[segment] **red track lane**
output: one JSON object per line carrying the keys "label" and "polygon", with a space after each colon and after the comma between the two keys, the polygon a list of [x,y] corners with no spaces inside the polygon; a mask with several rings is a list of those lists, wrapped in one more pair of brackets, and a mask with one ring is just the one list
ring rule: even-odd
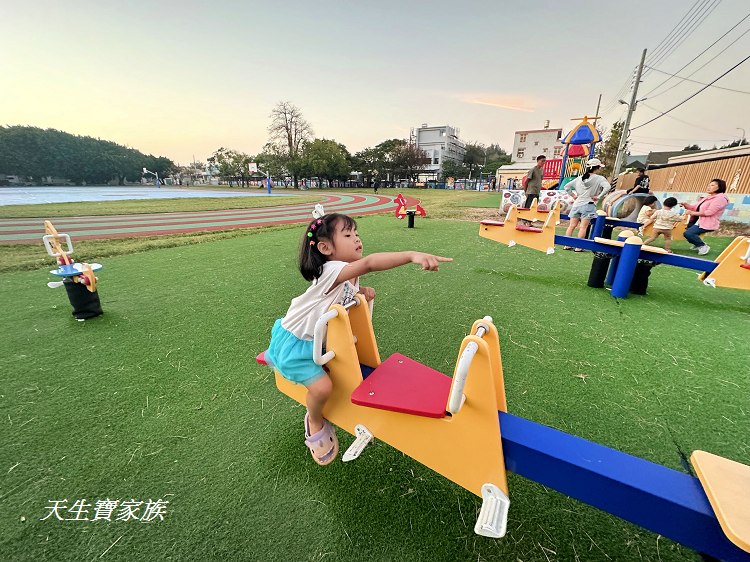
{"label": "red track lane", "polygon": [[[54,223],[58,231],[75,230],[73,237],[79,240],[168,235],[210,231],[217,231],[267,226],[293,224],[308,221],[311,215],[313,204],[299,204],[291,206],[189,213],[164,213],[140,215],[128,215],[75,217],[55,219]],[[339,203],[345,198],[337,195],[327,195],[327,199],[321,203],[332,212],[341,212],[359,215],[391,212],[381,207],[393,202],[393,197],[375,196],[347,195],[352,199],[344,203]],[[0,234],[36,234],[43,235],[42,225],[44,218],[12,221],[0,221],[0,226],[17,226],[21,228]],[[85,234],[85,230],[115,230],[125,228],[150,227],[164,225],[165,229],[107,233]],[[0,244],[27,243],[35,243],[27,238],[18,240],[0,240]],[[419,201],[408,196],[406,204],[413,206]],[[235,224],[201,225],[201,221],[214,223],[219,222]],[[113,221],[122,221],[115,224],[87,224]],[[377,199],[365,205],[360,204],[373,197]],[[260,221],[278,216],[279,220],[269,221]],[[245,217],[249,220],[239,223],[235,222]],[[298,213],[304,213],[304,215],[289,217]],[[34,225],[32,229],[24,228]]]}

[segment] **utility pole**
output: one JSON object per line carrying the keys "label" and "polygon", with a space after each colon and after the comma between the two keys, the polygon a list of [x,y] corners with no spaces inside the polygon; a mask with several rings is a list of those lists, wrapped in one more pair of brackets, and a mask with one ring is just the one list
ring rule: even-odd
{"label": "utility pole", "polygon": [[600,107],[601,103],[602,95],[600,92],[599,96],[596,109],[595,116],[594,115],[595,122],[599,117],[598,115]]}
{"label": "utility pole", "polygon": [[[600,118],[598,114],[601,106],[602,95],[600,92],[598,99],[597,105],[593,120],[593,125],[596,129],[597,122]],[[588,158],[594,158],[596,153],[596,148],[595,143],[591,143],[590,148],[590,153]]]}
{"label": "utility pole", "polygon": [[616,181],[622,167],[625,157],[624,153],[627,140],[629,133],[629,128],[632,115],[635,110],[637,103],[637,93],[645,61],[647,50],[644,49],[642,55],[637,71],[630,103],[619,100],[622,103],[628,105],[628,110],[626,118],[622,128],[616,159],[612,175],[612,179]]}

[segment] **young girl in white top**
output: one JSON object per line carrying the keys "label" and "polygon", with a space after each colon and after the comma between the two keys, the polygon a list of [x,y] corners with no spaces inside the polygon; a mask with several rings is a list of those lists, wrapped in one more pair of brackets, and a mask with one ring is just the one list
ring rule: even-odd
{"label": "young girl in white top", "polygon": [[354,219],[342,214],[332,213],[313,220],[307,227],[300,251],[299,266],[302,276],[312,283],[305,293],[293,299],[285,316],[275,322],[272,330],[271,343],[265,355],[266,361],[288,380],[304,385],[307,389],[307,412],[304,419],[305,441],[315,461],[322,466],[331,463],[338,453],[338,442],[333,427],[323,417],[323,409],[332,391],[332,381],[323,368],[313,361],[313,337],[315,322],[334,304],[346,304],[360,291],[368,302],[374,299],[375,292],[373,288],[359,286],[359,276],[370,272],[387,270],[410,263],[420,264],[424,270],[437,271],[440,263],[453,259],[412,251],[380,253],[363,256],[363,248]]}

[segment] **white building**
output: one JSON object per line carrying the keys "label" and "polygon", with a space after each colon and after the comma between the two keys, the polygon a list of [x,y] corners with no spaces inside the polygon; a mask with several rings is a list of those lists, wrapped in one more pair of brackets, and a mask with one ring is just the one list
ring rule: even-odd
{"label": "white building", "polygon": [[436,176],[442,171],[442,163],[446,160],[451,160],[462,163],[466,152],[465,145],[459,138],[459,129],[446,125],[431,127],[424,123],[422,126],[411,131],[411,138],[418,148],[426,153],[430,162],[419,176]]}
{"label": "white building", "polygon": [[546,120],[544,129],[538,130],[524,130],[515,132],[513,148],[511,156],[514,163],[534,163],[539,155],[543,155],[548,159],[552,159],[561,158],[564,151],[564,147],[560,141],[562,136],[562,129],[549,129],[549,121]]}

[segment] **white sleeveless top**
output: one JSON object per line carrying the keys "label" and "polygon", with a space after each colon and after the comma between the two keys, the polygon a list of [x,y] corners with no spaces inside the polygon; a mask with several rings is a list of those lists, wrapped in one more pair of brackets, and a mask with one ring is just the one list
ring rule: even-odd
{"label": "white sleeveless top", "polygon": [[305,293],[293,299],[288,310],[281,323],[282,327],[303,340],[312,340],[316,321],[334,304],[344,304],[352,299],[359,291],[358,278],[345,281],[332,288],[341,270],[349,263],[341,261],[329,261],[324,264],[321,276],[313,281]]}

